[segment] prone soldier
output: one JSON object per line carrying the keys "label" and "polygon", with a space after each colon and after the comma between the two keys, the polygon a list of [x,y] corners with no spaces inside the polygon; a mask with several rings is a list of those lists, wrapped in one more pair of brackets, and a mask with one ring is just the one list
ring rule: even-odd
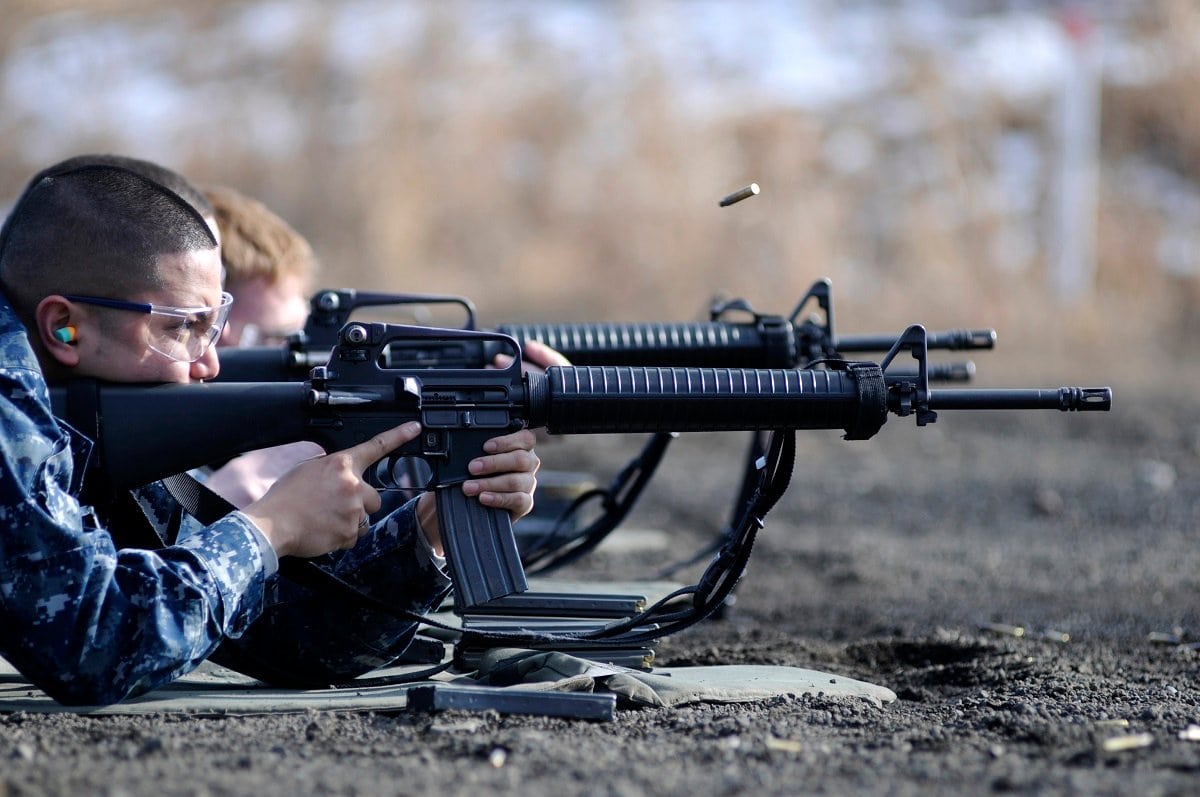
{"label": "prone soldier", "polygon": [[[0,470],[0,574],[0,653],[58,701],[75,704],[109,704],[167,683],[210,657],[265,680],[288,685],[328,684],[384,665],[400,654],[416,630],[411,622],[318,596],[277,576],[278,556],[320,557],[321,564],[386,602],[420,613],[442,598],[447,589],[436,504],[425,494],[372,525],[365,521],[380,506],[380,495],[360,478],[367,465],[414,438],[421,428],[414,422],[384,431],[360,445],[303,462],[280,479],[263,497],[205,527],[184,516],[156,483],[128,493],[83,480],[91,441],[57,421],[50,411],[47,386],[84,376],[112,381],[188,383],[215,377],[220,366],[212,344],[220,335],[233,298],[222,290],[217,239],[201,214],[175,192],[129,167],[78,159],[43,170],[30,181],[0,231]],[[517,519],[530,511],[538,462],[529,430],[496,437],[473,463],[462,492]],[[132,545],[146,529],[169,544]]]}

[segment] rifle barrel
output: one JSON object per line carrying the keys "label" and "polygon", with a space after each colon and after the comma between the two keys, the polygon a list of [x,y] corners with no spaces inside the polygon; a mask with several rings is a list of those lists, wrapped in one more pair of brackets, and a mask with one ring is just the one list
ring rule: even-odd
{"label": "rifle barrel", "polygon": [[[930,382],[970,382],[974,376],[976,369],[974,362],[969,361],[944,363],[940,362],[932,362],[928,364],[928,378]],[[885,379],[890,383],[906,381],[911,382],[919,378],[919,373],[916,369],[892,366],[884,372]]]}
{"label": "rifle barrel", "polygon": [[[936,332],[927,332],[927,348],[932,349],[957,350],[994,349],[996,341],[996,331],[992,329],[955,329]],[[838,336],[836,342],[835,349],[842,353],[888,352],[896,342],[898,335],[860,335]]]}
{"label": "rifle barrel", "polygon": [[1063,411],[1107,411],[1111,409],[1112,397],[1111,388],[1062,387],[1057,389],[989,389],[933,390],[929,392],[929,410],[985,410],[990,409],[1009,410],[1056,409]]}

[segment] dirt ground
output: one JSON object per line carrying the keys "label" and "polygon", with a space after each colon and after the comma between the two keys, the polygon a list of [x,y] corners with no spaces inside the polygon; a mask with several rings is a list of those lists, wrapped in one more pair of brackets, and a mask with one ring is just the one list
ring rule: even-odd
{"label": "dirt ground", "polygon": [[[1200,719],[1200,650],[1200,567],[1200,402],[1194,395],[1165,399],[1117,391],[1111,414],[943,413],[937,424],[919,430],[910,419],[891,419],[875,440],[848,444],[834,432],[803,434],[792,489],[771,515],[729,615],[659,643],[659,665],[752,663],[801,666],[859,678],[892,688],[900,699],[882,708],[857,699],[781,698],[743,705],[620,711],[613,723],[463,713],[325,714],[207,719],[0,715],[0,794],[218,795],[519,793],[533,797],[568,795],[1066,793],[1154,795],[1196,793],[1200,743],[1180,736]],[[724,521],[740,467],[741,435],[691,436],[677,441],[630,526],[670,530],[674,549],[658,554],[666,561],[694,549]],[[630,439],[553,440],[541,449],[546,466],[611,473],[636,446]],[[579,571],[628,579],[655,575],[650,556],[607,554],[601,549]]]}

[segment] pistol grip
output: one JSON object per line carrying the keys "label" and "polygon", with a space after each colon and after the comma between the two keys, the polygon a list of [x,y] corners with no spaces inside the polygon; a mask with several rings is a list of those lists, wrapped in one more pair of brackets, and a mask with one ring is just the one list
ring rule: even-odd
{"label": "pistol grip", "polygon": [[475,498],[464,495],[459,483],[435,489],[442,540],[451,572],[457,613],[507,595],[527,591],[527,582],[517,547],[508,511],[485,507]]}

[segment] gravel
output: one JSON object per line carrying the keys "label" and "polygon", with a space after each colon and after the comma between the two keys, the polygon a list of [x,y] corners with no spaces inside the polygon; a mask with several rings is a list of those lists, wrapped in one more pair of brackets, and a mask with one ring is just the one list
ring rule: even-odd
{"label": "gravel", "polygon": [[[882,708],[861,700],[787,697],[744,704],[619,711],[616,721],[601,723],[480,713],[304,714],[213,719],[0,714],[0,796],[75,793],[118,795],[458,794],[519,791],[524,795],[863,794],[1000,793],[1193,794],[1200,767],[1200,689],[1196,687],[1200,517],[1200,406],[1186,399],[1118,394],[1111,414],[944,413],[936,425],[920,428],[896,418],[872,441],[847,443],[835,433],[802,433],[792,487],[768,519],[733,606],[720,617],[660,642],[656,662],[665,666],[744,663],[801,666],[865,680],[892,688],[900,699]],[[725,521],[740,469],[741,435],[693,435],[678,439],[628,526],[669,530],[671,547],[657,554],[600,550],[574,568],[573,575],[629,579],[655,576],[658,566],[695,550]],[[607,479],[638,446],[633,438],[549,440],[540,450],[547,468],[585,469]]]}

